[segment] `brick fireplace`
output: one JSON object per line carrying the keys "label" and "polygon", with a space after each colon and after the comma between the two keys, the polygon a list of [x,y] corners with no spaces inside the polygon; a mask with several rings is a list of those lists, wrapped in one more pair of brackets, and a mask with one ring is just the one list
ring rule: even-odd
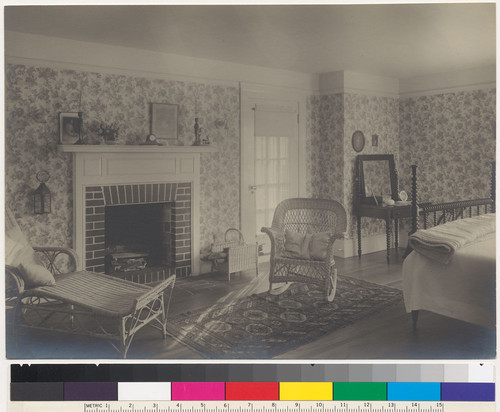
{"label": "brick fireplace", "polygon": [[200,273],[200,154],[216,152],[215,147],[199,146],[97,145],[59,145],[58,150],[63,153],[71,153],[73,157],[73,246],[80,260],[79,268],[100,272],[105,272],[106,243],[105,245],[106,208],[124,205],[140,205],[160,203],[169,203],[171,208],[171,219],[169,223],[171,232],[170,246],[173,259],[169,269],[161,268],[153,268],[148,275],[154,282],[154,277],[162,277],[171,270],[179,276],[187,276]]}
{"label": "brick fireplace", "polygon": [[[150,204],[171,203],[170,221],[168,230],[171,237],[169,253],[171,257],[171,263],[163,268],[152,268],[136,276],[156,280],[166,279],[172,272],[183,278],[191,274],[191,183],[151,183],[147,184],[90,186],[85,187],[85,247],[86,251],[84,268],[87,270],[105,273],[106,237],[105,207],[116,206]],[[124,226],[131,222],[123,222]]]}

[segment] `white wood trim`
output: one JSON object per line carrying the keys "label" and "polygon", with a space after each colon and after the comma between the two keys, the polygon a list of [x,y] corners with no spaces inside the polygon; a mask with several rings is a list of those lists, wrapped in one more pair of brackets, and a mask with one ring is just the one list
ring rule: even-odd
{"label": "white wood trim", "polygon": [[219,150],[214,146],[209,145],[195,146],[169,146],[147,145],[108,145],[104,144],[102,145],[58,145],[58,151],[66,153],[213,153]]}
{"label": "white wood trim", "polygon": [[496,88],[496,82],[484,82],[486,83],[481,83],[464,86],[460,86],[444,88],[445,87],[438,88],[419,91],[402,92],[400,95],[400,98],[406,98],[424,96],[428,96],[444,94],[451,93],[457,93],[467,91],[492,89]]}
{"label": "white wood trim", "polygon": [[482,67],[471,69],[423,76],[400,80],[400,97],[408,97],[449,93],[474,90],[496,88],[496,68],[493,64],[492,66]]}
{"label": "white wood trim", "polygon": [[[192,195],[191,200],[191,233],[192,239],[191,258],[192,274],[198,274],[200,269],[200,152],[169,153],[161,152],[154,153],[150,151],[139,153],[134,151],[120,152],[95,152],[73,151],[73,212],[74,231],[73,238],[74,248],[81,259],[85,261],[85,187],[90,186],[102,186],[120,184],[136,184],[172,182],[191,182]],[[113,170],[121,170],[128,164],[133,164],[134,168],[128,173],[113,173]],[[164,169],[163,164],[174,164],[173,168],[168,166]],[[91,165],[93,167],[86,167],[86,163]]]}
{"label": "white wood trim", "polygon": [[399,79],[349,71],[337,71],[339,72],[324,73],[319,76],[319,95],[327,95],[341,93],[352,93],[365,95],[369,95],[398,98],[399,94]]}
{"label": "white wood trim", "polygon": [[[334,245],[334,255],[343,258],[348,258],[358,256],[358,243],[357,236],[352,237],[354,238],[337,240]],[[362,239],[362,255],[386,250],[386,237],[385,233],[364,237]],[[399,230],[399,248],[406,248],[408,237],[407,233],[403,230]],[[391,240],[394,244],[394,233]]]}
{"label": "white wood trim", "polygon": [[[241,103],[240,107],[241,113],[241,127],[240,134],[242,140],[244,137],[245,130],[243,130],[245,109],[248,109],[248,101],[252,99],[286,99],[298,102],[299,123],[298,138],[299,145],[298,150],[298,162],[299,184],[298,188],[299,196],[306,196],[306,159],[307,155],[306,151],[307,127],[306,123],[307,115],[307,98],[309,94],[300,89],[271,86],[253,83],[248,83],[242,82],[240,86]],[[241,168],[241,176],[243,176],[244,165],[243,162],[244,157],[242,152],[240,156],[242,161]]]}
{"label": "white wood trim", "polygon": [[317,76],[298,72],[199,58],[139,49],[37,35],[6,30],[4,34],[5,40],[5,63],[21,64],[59,68],[64,68],[89,72],[110,73],[193,82],[199,82],[237,87],[240,81],[244,81],[302,89],[311,92],[317,86],[315,80]]}

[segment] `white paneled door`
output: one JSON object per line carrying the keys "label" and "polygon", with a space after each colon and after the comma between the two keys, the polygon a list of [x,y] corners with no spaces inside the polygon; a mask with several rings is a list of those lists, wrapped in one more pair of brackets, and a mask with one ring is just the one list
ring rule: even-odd
{"label": "white paneled door", "polygon": [[[282,101],[258,99],[251,99],[245,102],[242,125],[244,129],[242,147],[242,227],[245,238],[250,240],[256,235],[261,235],[261,227],[270,226],[277,203],[285,199],[298,196],[298,183],[299,179],[298,170],[298,101]],[[268,250],[267,235],[261,239],[267,242],[263,249]]]}

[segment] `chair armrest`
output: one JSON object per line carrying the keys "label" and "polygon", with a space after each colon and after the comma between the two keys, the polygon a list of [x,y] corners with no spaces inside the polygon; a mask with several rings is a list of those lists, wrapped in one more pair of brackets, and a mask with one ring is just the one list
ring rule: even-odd
{"label": "chair armrest", "polygon": [[[43,246],[34,246],[33,249],[37,252],[43,256],[43,262],[46,267],[53,275],[57,275],[74,271],[80,270],[78,257],[76,253],[73,249],[63,247]],[[64,269],[60,268],[61,262],[56,262],[57,258],[61,256],[66,256],[69,261],[69,267]]]}
{"label": "chair armrest", "polygon": [[276,230],[269,227],[262,227],[260,231],[268,235],[271,241],[271,246],[274,242],[275,245],[281,244],[283,247],[284,243],[284,234]]}
{"label": "chair armrest", "polygon": [[271,255],[272,257],[276,255],[277,254],[281,254],[284,250],[284,234],[277,231],[271,228],[267,227],[262,227],[261,232],[265,233],[269,236],[271,244]]}
{"label": "chair armrest", "polygon": [[276,230],[269,227],[262,227],[261,230],[261,232],[265,233],[270,237],[271,241],[276,241],[284,238],[284,234],[281,233]]}
{"label": "chair armrest", "polygon": [[20,272],[18,268],[9,265],[5,265],[5,271],[6,275],[5,282],[5,289],[6,297],[15,297],[20,298],[24,292],[24,281]]}

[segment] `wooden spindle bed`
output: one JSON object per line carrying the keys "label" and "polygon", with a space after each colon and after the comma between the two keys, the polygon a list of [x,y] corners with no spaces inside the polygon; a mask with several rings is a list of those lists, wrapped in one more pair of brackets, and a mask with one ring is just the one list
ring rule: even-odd
{"label": "wooden spindle bed", "polygon": [[[491,197],[440,203],[419,204],[417,177],[417,166],[412,165],[412,210],[410,235],[403,265],[403,288],[406,310],[412,314],[414,328],[417,326],[419,310],[425,310],[491,328],[495,328],[496,298],[495,294],[496,284],[495,210],[495,162],[491,164]],[[441,255],[442,250],[448,251],[449,245],[453,246],[450,254]]]}

